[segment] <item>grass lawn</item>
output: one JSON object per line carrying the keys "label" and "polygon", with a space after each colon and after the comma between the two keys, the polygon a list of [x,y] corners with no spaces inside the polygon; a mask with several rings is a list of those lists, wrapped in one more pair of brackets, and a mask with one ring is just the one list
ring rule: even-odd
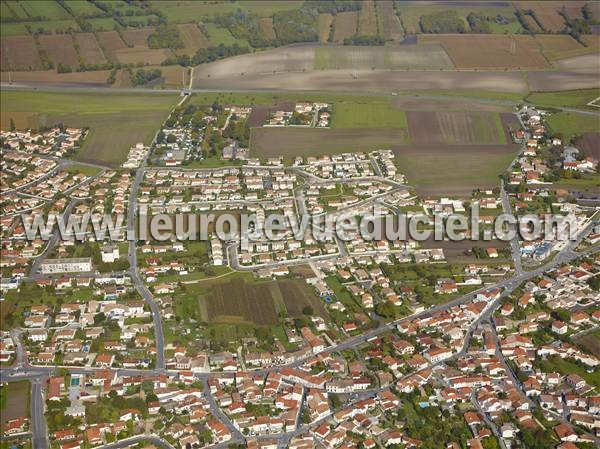
{"label": "grass lawn", "polygon": [[155,133],[178,100],[178,95],[165,93],[147,94],[97,93],[62,93],[19,91],[2,92],[0,106],[4,116],[12,112],[35,111],[38,115],[39,126],[51,126],[61,122],[68,126],[90,128],[90,132],[76,158],[83,161],[116,166],[123,162],[131,146],[138,142],[150,143]]}
{"label": "grass lawn", "polygon": [[342,102],[334,103],[331,127],[334,128],[406,128],[407,125],[405,112],[392,107],[390,102],[373,103],[375,102],[361,103],[357,102]]}
{"label": "grass lawn", "polygon": [[600,109],[586,106],[589,102],[594,100],[600,96],[600,89],[580,89],[582,90],[577,90],[553,92],[531,92],[525,99],[529,102],[540,106],[561,107],[576,107],[589,108],[600,112]]}
{"label": "grass lawn", "polygon": [[553,188],[576,189],[592,189],[595,191],[600,189],[600,175],[596,174],[584,174],[581,178],[577,179],[574,178],[570,179],[561,178],[558,182],[553,183]]}
{"label": "grass lawn", "polygon": [[523,100],[523,95],[518,93],[506,92],[501,92],[478,90],[418,90],[416,91],[408,91],[398,92],[399,96],[405,95],[414,96],[427,96],[460,97],[479,99],[484,99],[497,100],[509,102],[518,103]]}
{"label": "grass lawn", "polygon": [[596,116],[581,114],[570,112],[560,112],[551,115],[547,120],[549,126],[553,133],[561,133],[563,136],[563,141],[567,142],[574,137],[589,132],[600,132],[600,117]]}

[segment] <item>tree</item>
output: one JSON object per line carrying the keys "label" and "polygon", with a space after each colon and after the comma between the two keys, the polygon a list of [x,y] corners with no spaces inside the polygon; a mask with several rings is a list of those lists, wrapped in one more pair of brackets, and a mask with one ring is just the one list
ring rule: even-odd
{"label": "tree", "polygon": [[310,316],[314,314],[313,308],[310,306],[306,306],[302,309],[302,313],[307,316]]}
{"label": "tree", "polygon": [[[10,123],[10,129],[11,131],[15,131],[16,129],[15,123],[13,118],[11,116]],[[599,165],[600,167],[600,164]]]}

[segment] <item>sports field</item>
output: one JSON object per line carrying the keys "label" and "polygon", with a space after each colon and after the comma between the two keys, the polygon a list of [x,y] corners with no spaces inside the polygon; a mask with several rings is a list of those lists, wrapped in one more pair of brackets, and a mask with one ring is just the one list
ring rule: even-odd
{"label": "sports field", "polygon": [[0,106],[4,120],[13,112],[36,112],[38,126],[50,126],[61,122],[68,126],[81,127],[90,127],[90,133],[76,159],[83,161],[116,166],[124,161],[130,147],[137,142],[149,143],[157,129],[178,100],[178,95],[171,94],[74,93],[27,92],[23,91],[9,91],[1,93]]}

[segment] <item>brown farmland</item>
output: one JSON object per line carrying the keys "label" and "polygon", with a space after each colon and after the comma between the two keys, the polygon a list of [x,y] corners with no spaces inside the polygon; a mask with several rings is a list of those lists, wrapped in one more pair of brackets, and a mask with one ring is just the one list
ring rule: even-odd
{"label": "brown farmland", "polygon": [[322,300],[316,297],[314,291],[308,286],[304,280],[283,280],[278,282],[278,286],[281,292],[288,315],[289,316],[302,316],[304,307],[311,307],[315,314],[323,317],[328,316]]}
{"label": "brown farmland", "polygon": [[593,40],[587,47],[582,45],[572,37],[569,35],[538,35],[534,38],[540,43],[543,52],[548,58],[553,60],[560,59],[582,55],[596,52],[600,50],[596,44],[595,46]]}
{"label": "brown farmland", "polygon": [[327,13],[321,13],[318,17],[318,27],[319,41],[323,43],[327,42],[329,38],[332,23],[334,19],[332,15]]}
{"label": "brown farmland", "polygon": [[253,107],[251,112],[248,118],[248,125],[251,127],[260,127],[264,125],[266,121],[267,117],[270,112],[274,112],[278,110],[288,112],[293,112],[294,110],[295,103],[290,102],[286,102],[274,106],[262,105],[257,106]]}
{"label": "brown farmland", "polygon": [[400,21],[394,10],[392,0],[380,0],[376,2],[377,11],[377,15],[379,23],[379,33],[386,41],[389,40],[398,41],[402,36],[402,29]]}
{"label": "brown farmland", "polygon": [[144,49],[148,49],[148,44],[147,40],[150,35],[154,32],[154,28],[148,27],[149,28],[134,29],[124,30],[123,33],[124,38],[128,44],[137,47],[141,47]]}
{"label": "brown farmland", "polygon": [[339,13],[335,16],[335,20],[333,25],[335,29],[333,38],[334,42],[342,42],[346,38],[350,37],[356,34],[357,30],[358,22],[358,12],[354,11],[349,12],[343,12]]}
{"label": "brown farmland", "polygon": [[532,32],[536,33],[540,33],[543,32],[542,28],[540,27],[535,19],[535,18],[530,15],[524,15],[522,16],[524,21]]}
{"label": "brown farmland", "polygon": [[264,158],[282,156],[289,159],[298,156],[316,156],[324,154],[332,154],[357,151],[368,151],[390,147],[407,142],[407,134],[405,129],[321,129],[311,128],[307,129],[291,128],[270,128],[252,128],[250,144],[251,156]]}
{"label": "brown farmland", "polygon": [[259,18],[259,23],[260,29],[265,38],[271,40],[275,40],[276,36],[275,31],[273,25],[273,19],[270,17]]}
{"label": "brown farmland", "polygon": [[173,54],[170,49],[143,49],[140,47],[136,47],[132,48],[128,48],[122,49],[114,53],[117,61],[123,64],[138,64],[140,63],[152,65],[159,65],[167,59],[171,58]]}
{"label": "brown farmland", "polygon": [[115,60],[114,53],[118,50],[127,48],[127,46],[116,31],[109,31],[105,32],[100,32],[96,33],[99,43],[106,55],[110,59]]}
{"label": "brown farmland", "polygon": [[49,58],[54,64],[56,68],[59,64],[74,68],[79,67],[79,58],[74,46],[72,38],[70,34],[56,34],[54,35],[42,35],[39,37],[41,48],[46,51]]}
{"label": "brown farmland", "polygon": [[14,124],[17,130],[33,129],[37,129],[38,125],[37,118],[37,113],[31,112],[24,112],[4,111],[0,111],[0,129],[5,130],[10,129],[11,123],[15,123]]}
{"label": "brown farmland", "polygon": [[184,48],[176,51],[177,54],[184,54],[191,55],[195,54],[198,49],[210,47],[210,43],[206,36],[204,35],[195,23],[189,23],[187,24],[183,24],[177,25],[177,27],[184,43]]}
{"label": "brown farmland", "polygon": [[378,34],[378,30],[377,17],[375,7],[375,0],[362,0],[362,7],[359,13],[358,22],[358,34],[362,36],[375,36]]}
{"label": "brown farmland", "polygon": [[79,49],[80,54],[84,64],[105,64],[107,61],[93,33],[78,33],[73,36],[75,36],[75,41]]}
{"label": "brown farmland", "polygon": [[11,70],[38,70],[42,68],[42,63],[33,37],[29,36],[10,36],[4,37],[0,40],[0,54],[2,71]]}
{"label": "brown farmland", "polygon": [[[35,71],[13,72],[11,75],[12,82],[21,83],[42,84],[67,86],[76,85],[98,86],[105,85],[110,73],[109,70],[63,73],[58,73],[54,70],[46,70],[44,71]],[[8,81],[8,72],[2,72],[2,82]]]}
{"label": "brown farmland", "polygon": [[[230,282],[217,284],[206,297],[206,308],[208,315],[205,319],[211,323],[253,323],[259,325],[272,325],[277,323],[277,313],[272,296],[271,289],[277,284],[271,283],[250,283],[240,279],[235,279]],[[235,295],[230,294],[235,291]]]}
{"label": "brown farmland", "polygon": [[596,160],[600,159],[600,133],[596,132],[597,133],[586,133],[576,139],[575,144],[577,148],[581,150],[587,155],[591,156]]}
{"label": "brown farmland", "polygon": [[504,138],[502,129],[499,125],[497,114],[484,112],[462,112],[458,111],[448,112],[418,111],[410,111],[406,113],[411,141],[416,144],[431,144],[435,143],[456,144],[475,144],[500,143]]}
{"label": "brown farmland", "polygon": [[546,1],[542,2],[538,1],[525,1],[523,2],[518,2],[514,5],[519,9],[524,10],[532,10],[537,20],[546,31],[551,32],[560,32],[565,26],[564,19],[559,13],[562,7],[564,6],[569,8],[570,15],[574,13],[577,8],[581,8],[586,2],[574,1],[569,2],[567,1]]}
{"label": "brown farmland", "polygon": [[499,35],[447,35],[419,35],[418,43],[437,43],[443,46],[457,68],[468,69],[544,69],[551,67],[541,53],[538,45],[533,37],[522,35],[509,36]]}

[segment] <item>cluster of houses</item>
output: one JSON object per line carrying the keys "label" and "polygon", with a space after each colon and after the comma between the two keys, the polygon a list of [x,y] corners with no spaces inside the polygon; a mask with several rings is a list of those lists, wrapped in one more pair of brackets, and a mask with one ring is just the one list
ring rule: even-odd
{"label": "cluster of houses", "polygon": [[135,169],[140,167],[140,166],[147,156],[150,149],[140,142],[132,146],[129,151],[127,156],[127,160],[121,166],[126,169]]}
{"label": "cluster of houses", "polygon": [[329,127],[331,116],[331,109],[330,104],[326,103],[298,102],[293,107],[273,111],[268,113],[264,127],[282,127],[286,126],[303,127],[313,127],[324,128]]}
{"label": "cluster of houses", "polygon": [[32,130],[20,131],[16,130],[12,131],[0,130],[0,141],[4,149],[16,150],[32,154],[38,154],[57,157],[65,157],[71,155],[75,150],[79,148],[87,133],[85,129],[67,127],[63,129],[57,126],[48,130],[37,132]]}

